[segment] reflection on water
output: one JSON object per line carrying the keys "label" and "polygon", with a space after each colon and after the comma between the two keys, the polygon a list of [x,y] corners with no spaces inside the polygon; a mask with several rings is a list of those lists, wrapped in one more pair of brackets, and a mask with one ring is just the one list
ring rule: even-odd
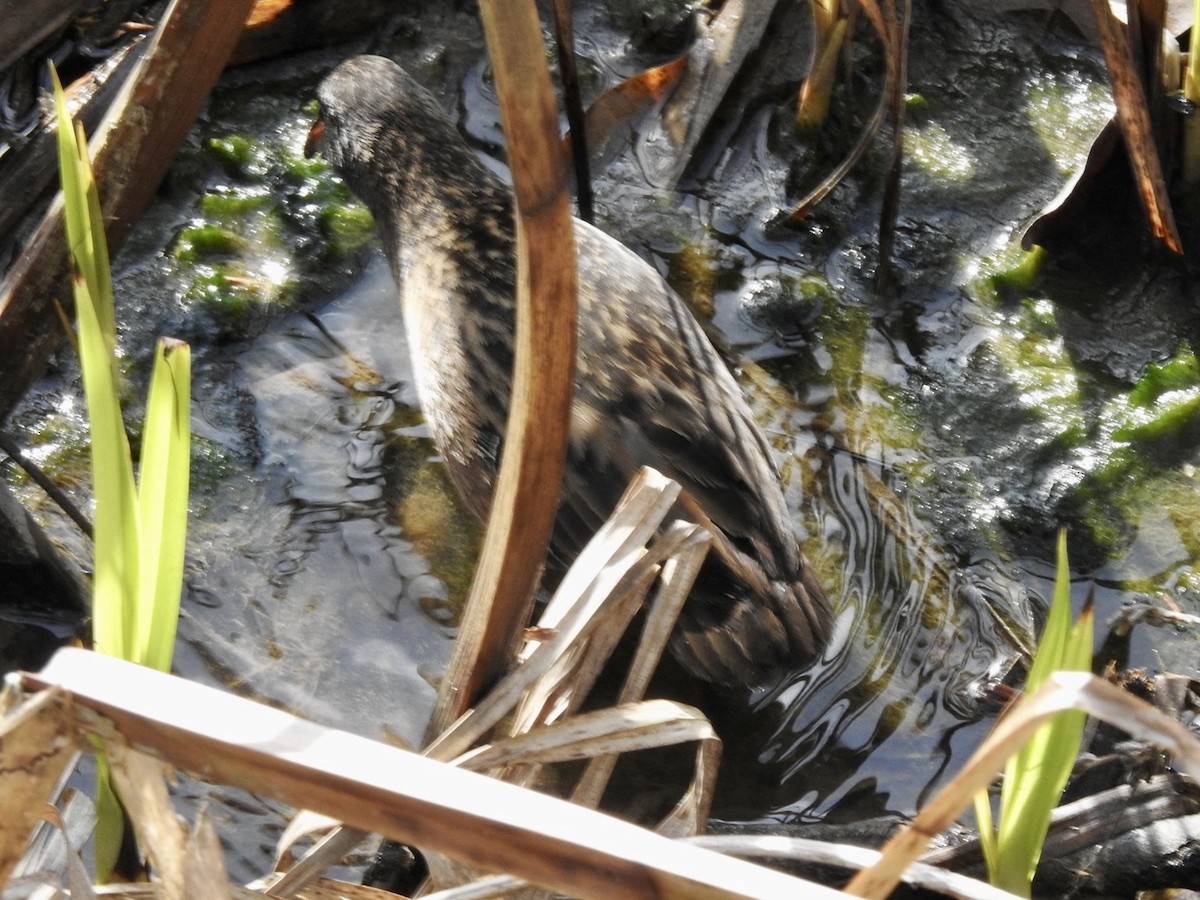
{"label": "reflection on water", "polygon": [[860,817],[872,813],[913,811],[931,786],[946,774],[951,755],[965,744],[968,752],[989,725],[988,686],[1000,676],[1017,651],[1006,634],[997,631],[989,608],[1019,617],[1025,595],[1020,585],[1004,578],[994,565],[978,564],[961,570],[953,566],[882,483],[879,471],[847,453],[830,453],[816,502],[826,508],[824,539],[841,550],[838,631],[821,664],[756,699],[756,710],[774,725],[759,751],[757,761],[773,773],[774,793],[757,799],[759,809],[774,809],[772,818],[799,821]]}
{"label": "reflection on water", "polygon": [[244,690],[326,723],[377,737],[392,733],[416,744],[434,696],[429,680],[441,670],[451,635],[422,610],[422,601],[445,597],[445,588],[397,524],[385,461],[388,444],[399,440],[427,444],[413,408],[405,345],[390,277],[381,263],[374,264],[358,287],[319,313],[328,335],[300,316],[273,328],[237,357],[239,386],[252,397],[259,444],[259,464],[222,484],[193,531],[193,567],[181,636],[202,651],[209,663],[231,674]]}
{"label": "reflection on water", "polygon": [[839,611],[836,632],[820,663],[753,697],[747,720],[725,730],[728,754],[722,773],[717,813],[722,819],[793,823],[854,820],[887,813],[912,813],[934,788],[961,764],[985,734],[997,709],[990,692],[1017,659],[1029,631],[1027,592],[1016,575],[986,556],[956,562],[888,486],[893,479],[884,468],[847,451],[817,446],[787,459],[791,478],[803,477],[809,491],[804,512],[815,524],[807,544]]}

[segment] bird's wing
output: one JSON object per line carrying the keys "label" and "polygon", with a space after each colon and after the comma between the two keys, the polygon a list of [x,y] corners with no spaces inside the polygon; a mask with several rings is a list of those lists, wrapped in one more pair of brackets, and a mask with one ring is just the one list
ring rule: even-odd
{"label": "bird's wing", "polygon": [[[789,580],[797,570],[799,554],[769,451],[734,378],[683,302],[645,261],[611,238],[585,225],[576,225],[580,251],[580,340],[575,418],[572,429],[572,451],[593,468],[628,478],[637,467],[650,465],[679,482],[693,502],[737,549],[762,560],[771,578]],[[576,502],[603,506],[603,487],[591,479],[572,488],[582,494]]]}

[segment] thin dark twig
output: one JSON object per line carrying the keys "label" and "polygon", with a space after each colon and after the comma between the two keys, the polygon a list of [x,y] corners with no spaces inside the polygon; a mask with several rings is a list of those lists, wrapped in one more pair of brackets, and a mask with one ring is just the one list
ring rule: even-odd
{"label": "thin dark twig", "polygon": [[335,336],[318,316],[311,312],[306,311],[304,315],[310,322],[330,344],[334,346],[339,352],[348,357],[352,357],[353,354],[347,346]]}
{"label": "thin dark twig", "polygon": [[892,276],[892,256],[899,213],[903,159],[904,98],[907,87],[907,62],[909,25],[911,17],[911,0],[903,0],[899,14],[890,0],[887,4],[890,40],[895,61],[890,100],[893,135],[892,153],[880,216],[879,237],[879,262],[875,282],[875,290],[881,292]]}
{"label": "thin dark twig", "polygon": [[16,464],[20,466],[77,525],[89,538],[93,538],[93,527],[90,521],[61,489],[32,461],[26,457],[12,435],[0,429],[0,447]]}
{"label": "thin dark twig", "polygon": [[563,100],[568,121],[571,151],[575,173],[577,202],[579,217],[589,223],[594,223],[594,202],[591,181],[589,154],[587,142],[585,114],[581,97],[574,47],[573,28],[568,0],[553,0],[551,5],[553,10],[560,75],[563,91]]}

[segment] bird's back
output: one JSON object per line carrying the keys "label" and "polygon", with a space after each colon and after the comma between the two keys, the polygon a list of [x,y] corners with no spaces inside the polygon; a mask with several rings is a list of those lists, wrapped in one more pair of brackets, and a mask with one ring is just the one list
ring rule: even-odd
{"label": "bird's back", "polygon": [[576,230],[579,264],[579,333],[576,387],[559,533],[567,531],[569,519],[579,519],[571,534],[555,535],[572,553],[597,526],[596,509],[609,509],[638,466],[649,465],[680,483],[685,492],[676,515],[709,526],[717,541],[683,612],[673,643],[674,653],[689,670],[716,683],[751,685],[810,661],[825,645],[832,619],[829,604],[797,544],[770,451],[734,377],[685,304],[650,265],[609,236],[577,220]]}

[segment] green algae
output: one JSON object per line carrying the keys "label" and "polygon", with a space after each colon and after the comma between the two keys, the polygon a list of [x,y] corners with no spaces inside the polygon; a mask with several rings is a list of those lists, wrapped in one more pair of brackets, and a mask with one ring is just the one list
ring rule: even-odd
{"label": "green algae", "polygon": [[205,144],[205,148],[213,159],[218,162],[228,175],[237,179],[252,182],[262,182],[270,171],[271,165],[271,154],[269,145],[264,142],[245,135],[232,134],[211,138]]}
{"label": "green algae", "polygon": [[974,177],[980,164],[973,151],[949,132],[945,127],[935,120],[905,128],[904,143],[907,160],[937,178],[954,183],[968,182]]}
{"label": "green algae", "polygon": [[1129,393],[1129,401],[1132,405],[1146,407],[1158,401],[1164,394],[1200,388],[1200,363],[1190,346],[1185,345],[1170,359],[1149,366],[1142,377]]}
{"label": "green algae", "polygon": [[995,269],[987,277],[988,286],[997,293],[1023,294],[1030,292],[1041,273],[1047,258],[1047,252],[1042,248],[1036,245],[1017,259],[1010,262],[1007,267]]}
{"label": "green algae", "polygon": [[215,221],[224,222],[236,221],[254,213],[271,207],[272,203],[270,195],[265,192],[210,191],[200,198],[200,210],[204,216]]}
{"label": "green algae", "polygon": [[230,229],[217,224],[206,223],[189,227],[181,231],[171,251],[173,258],[181,263],[190,264],[215,257],[231,257],[247,246],[243,236]]}
{"label": "green algae", "polygon": [[[1190,522],[1198,502],[1192,464],[1200,438],[1200,365],[1190,347],[1184,346],[1168,360],[1149,366],[1140,380],[1127,393],[1114,396],[1101,411],[1094,442],[1105,449],[1100,462],[1079,487],[1077,500],[1095,529],[1118,541],[1126,534],[1128,526],[1114,524],[1115,513],[1125,522],[1137,521],[1142,510],[1155,509],[1179,523]],[[1196,526],[1185,529],[1194,534]]]}
{"label": "green algae", "polygon": [[373,241],[375,237],[374,219],[365,206],[355,203],[343,203],[331,201],[325,205],[320,214],[319,221],[322,234],[327,238],[327,255],[335,259],[346,258],[358,252]]}
{"label": "green algae", "polygon": [[261,139],[234,133],[208,139],[204,144],[207,156],[233,184],[210,179],[197,200],[194,219],[179,230],[169,252],[178,278],[186,283],[180,295],[205,313],[225,339],[245,337],[255,332],[271,312],[290,308],[320,294],[325,282],[348,263],[354,264],[374,239],[373,223],[367,209],[355,201],[323,160],[306,158],[293,151],[281,137]]}

